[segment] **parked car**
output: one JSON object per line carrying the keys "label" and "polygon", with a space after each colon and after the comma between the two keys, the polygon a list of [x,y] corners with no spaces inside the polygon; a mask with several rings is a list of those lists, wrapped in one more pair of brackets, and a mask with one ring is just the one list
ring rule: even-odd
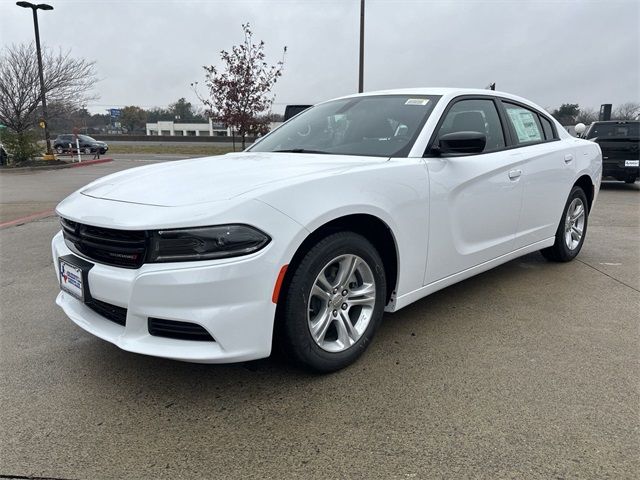
{"label": "parked car", "polygon": [[[104,142],[96,140],[90,136],[79,134],[77,137],[80,149],[81,152],[87,154],[94,153],[98,150],[100,154],[104,154],[109,149],[108,145]],[[76,135],[70,134],[63,134],[56,137],[53,143],[53,147],[56,153],[60,154],[72,152],[77,152],[76,139]]]}
{"label": "parked car", "polygon": [[603,177],[616,179],[630,184],[635,182],[640,176],[640,121],[600,121],[592,123],[587,129],[583,137],[599,144],[603,157]]}
{"label": "parked car", "polygon": [[95,181],[66,198],[56,207],[63,229],[52,239],[52,253],[61,288],[56,302],[81,328],[128,351],[186,361],[210,363],[244,361],[268,356],[275,341],[295,362],[319,372],[333,371],[354,362],[369,346],[386,310],[392,313],[431,293],[520,256],[540,250],[547,259],[566,263],[578,255],[586,237],[589,213],[595,203],[601,179],[602,159],[598,144],[572,137],[542,108],[518,96],[486,90],[414,89],[361,94],[324,102],[306,110],[241,153],[152,165],[126,170]]}

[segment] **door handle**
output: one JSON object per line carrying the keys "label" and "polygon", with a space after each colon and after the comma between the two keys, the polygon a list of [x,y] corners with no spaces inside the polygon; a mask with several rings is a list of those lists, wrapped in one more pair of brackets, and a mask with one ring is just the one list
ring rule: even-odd
{"label": "door handle", "polygon": [[509,171],[508,175],[510,180],[515,180],[519,178],[522,174],[522,170],[518,170],[513,170]]}
{"label": "door handle", "polygon": [[572,154],[566,154],[564,158],[564,162],[568,164],[568,163],[572,162],[574,158]]}

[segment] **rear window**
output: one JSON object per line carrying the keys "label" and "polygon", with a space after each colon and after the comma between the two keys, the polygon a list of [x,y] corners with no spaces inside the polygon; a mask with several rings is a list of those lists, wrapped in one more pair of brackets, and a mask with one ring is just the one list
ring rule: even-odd
{"label": "rear window", "polygon": [[596,123],[592,125],[587,133],[586,138],[607,138],[605,137],[614,138],[638,138],[640,135],[640,123],[637,122],[629,123]]}

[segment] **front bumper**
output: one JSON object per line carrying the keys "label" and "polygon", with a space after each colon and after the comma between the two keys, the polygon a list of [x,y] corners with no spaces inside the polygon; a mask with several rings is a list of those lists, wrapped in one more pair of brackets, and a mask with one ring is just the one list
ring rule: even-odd
{"label": "front bumper", "polygon": [[[220,363],[250,360],[270,356],[275,306],[270,299],[279,268],[270,244],[261,251],[249,256],[213,261],[158,264],[146,264],[135,270],[104,265],[85,259],[94,264],[88,274],[88,288],[92,298],[127,309],[125,327],[102,316],[68,293],[61,291],[55,301],[77,325],[96,336],[110,342],[127,351],[184,361],[204,363]],[[148,317],[199,324],[213,337],[214,341],[183,340],[153,336],[148,331]],[[57,278],[59,274],[58,258],[72,253],[65,244],[62,234],[58,233],[52,240],[52,252]]]}

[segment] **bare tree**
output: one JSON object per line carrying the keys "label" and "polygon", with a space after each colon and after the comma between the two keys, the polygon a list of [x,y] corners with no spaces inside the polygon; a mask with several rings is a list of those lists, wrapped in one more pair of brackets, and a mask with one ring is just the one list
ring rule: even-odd
{"label": "bare tree", "polygon": [[241,45],[233,46],[231,52],[221,51],[221,58],[224,65],[223,69],[213,66],[205,66],[205,84],[208,90],[208,98],[197,97],[206,105],[208,115],[223,122],[242,137],[242,147],[245,148],[245,136],[266,133],[268,129],[267,115],[275,99],[270,93],[277,80],[282,74],[286,47],[283,47],[283,59],[270,67],[265,61],[264,41],[254,44],[249,24],[242,24],[245,39]]}
{"label": "bare tree", "polygon": [[614,110],[612,117],[617,120],[633,120],[637,119],[640,114],[640,103],[634,102],[628,102],[620,105]]}
{"label": "bare tree", "polygon": [[579,108],[579,112],[576,118],[576,123],[582,123],[588,125],[593,122],[598,120],[598,113],[595,109],[587,107]]}
{"label": "bare tree", "polygon": [[[20,135],[35,126],[41,106],[41,96],[37,61],[34,43],[7,46],[0,51],[0,122]],[[49,112],[52,117],[77,109],[96,97],[89,94],[97,79],[95,71],[95,63],[84,59],[72,58],[69,51],[55,53],[45,48],[43,52],[43,67],[45,90],[48,102],[51,106]]]}

